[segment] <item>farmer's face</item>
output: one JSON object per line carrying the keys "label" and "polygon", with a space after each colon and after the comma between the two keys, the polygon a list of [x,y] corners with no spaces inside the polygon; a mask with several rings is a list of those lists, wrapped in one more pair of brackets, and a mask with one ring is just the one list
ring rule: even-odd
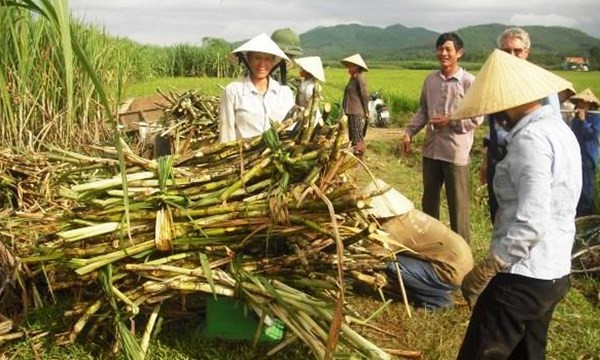
{"label": "farmer's face", "polygon": [[357,65],[353,64],[347,64],[347,70],[351,77],[358,73],[358,71],[359,67]]}
{"label": "farmer's face", "polygon": [[312,77],[307,71],[301,68],[299,74],[302,78],[309,79]]}
{"label": "farmer's face", "polygon": [[436,48],[436,55],[441,66],[444,67],[452,67],[457,65],[459,60],[463,54],[463,49],[457,50],[455,46],[453,41],[449,40]]}
{"label": "farmer's face", "polygon": [[585,110],[589,110],[591,104],[583,100],[578,100],[577,99],[575,108],[578,109]]}
{"label": "farmer's face", "polygon": [[529,49],[525,47],[525,45],[522,40],[514,37],[510,37],[505,39],[501,45],[501,50],[522,59],[527,59],[529,53]]}
{"label": "farmer's face", "polygon": [[252,76],[258,79],[263,79],[267,77],[273,68],[275,64],[275,56],[270,54],[258,52],[249,52],[247,56],[248,56],[248,63]]}

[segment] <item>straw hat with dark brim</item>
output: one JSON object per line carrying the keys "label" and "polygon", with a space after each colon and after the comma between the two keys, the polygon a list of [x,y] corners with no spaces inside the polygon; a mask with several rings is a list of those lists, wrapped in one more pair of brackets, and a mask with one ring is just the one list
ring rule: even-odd
{"label": "straw hat with dark brim", "polygon": [[574,87],[570,82],[530,62],[496,49],[492,53],[484,64],[456,110],[451,116],[452,120],[457,120],[499,112],[532,102]]}
{"label": "straw hat with dark brim", "polygon": [[341,60],[341,62],[345,67],[348,63],[353,64],[354,64],[360,67],[365,71],[369,71],[366,64],[359,53],[357,53]]}
{"label": "straw hat with dark brim", "polygon": [[580,100],[593,104],[598,105],[596,106],[600,105],[600,101],[598,99],[589,88],[586,88],[586,89],[575,95],[570,98],[570,100],[574,102],[575,101]]}
{"label": "straw hat with dark brim", "polygon": [[229,54],[229,60],[235,64],[239,64],[238,54],[242,54],[247,62],[247,52],[259,52],[273,55],[276,57],[275,62],[276,64],[282,59],[289,63],[289,59],[283,51],[279,47],[269,36],[264,33],[261,33],[240,46],[234,50]]}
{"label": "straw hat with dark brim", "polygon": [[309,57],[305,57],[293,59],[299,66],[318,80],[325,83],[325,76],[322,64],[320,57],[316,56],[311,56]]}

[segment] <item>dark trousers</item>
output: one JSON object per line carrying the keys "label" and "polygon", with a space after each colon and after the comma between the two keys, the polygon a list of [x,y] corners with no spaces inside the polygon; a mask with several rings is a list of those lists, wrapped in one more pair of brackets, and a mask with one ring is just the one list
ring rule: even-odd
{"label": "dark trousers", "polygon": [[363,125],[362,115],[356,114],[347,114],[348,118],[348,126],[349,138],[351,142],[355,154],[360,156],[364,153],[363,132]]}
{"label": "dark trousers", "polygon": [[422,208],[425,213],[437,219],[440,219],[440,206],[441,188],[443,184],[445,186],[450,219],[451,229],[463,237],[468,243],[470,239],[469,214],[470,199],[469,194],[469,166],[458,166],[445,161],[423,158],[423,178],[424,190],[422,198]]}
{"label": "dark trousers", "polygon": [[488,158],[488,163],[486,177],[487,182],[488,198],[488,205],[491,221],[494,225],[495,217],[496,213],[498,209],[498,204],[497,200],[493,186],[493,181],[495,173],[496,161]]}
{"label": "dark trousers", "polygon": [[539,280],[518,275],[501,273],[495,276],[490,282],[479,298],[473,310],[468,328],[458,356],[458,360],[545,360],[548,326],[557,303],[564,297],[569,288],[569,276],[554,280]]}
{"label": "dark trousers", "polygon": [[594,215],[594,204],[596,181],[596,173],[597,169],[594,164],[589,164],[588,166],[584,163],[582,175],[582,191],[577,207],[577,217],[590,215]]}

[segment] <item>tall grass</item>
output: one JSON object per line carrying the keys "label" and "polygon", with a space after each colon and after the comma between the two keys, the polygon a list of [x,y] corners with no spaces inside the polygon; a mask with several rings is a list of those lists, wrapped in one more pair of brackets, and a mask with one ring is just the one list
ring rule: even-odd
{"label": "tall grass", "polygon": [[104,140],[110,128],[107,123],[103,104],[91,79],[87,74],[79,57],[73,55],[71,40],[77,41],[91,66],[106,90],[111,113],[115,112],[121,100],[123,88],[127,83],[143,80],[157,72],[159,67],[147,59],[155,59],[153,48],[141,46],[129,40],[110,37],[102,29],[71,20],[68,10],[67,1],[39,1],[39,10],[52,15],[48,17],[40,16],[40,12],[32,12],[26,7],[36,2],[0,0],[0,115],[3,125],[0,129],[0,141],[4,146],[30,147],[37,150],[44,142],[71,147],[78,143],[96,142]]}
{"label": "tall grass", "polygon": [[165,76],[179,77],[183,76],[192,77],[200,76],[217,77],[230,77],[235,75],[239,68],[233,64],[228,60],[228,56],[231,51],[231,45],[223,40],[214,38],[204,38],[202,47],[185,44],[177,45],[165,48],[164,51],[168,65],[165,68]]}
{"label": "tall grass", "polygon": [[71,46],[72,36],[81,43],[91,65],[107,88],[111,90],[108,94],[112,104],[117,104],[120,97],[121,85],[132,73],[123,57],[115,56],[124,49],[114,46],[107,46],[98,30],[81,26],[71,26],[70,17],[66,1],[40,2],[39,10],[52,15],[46,18],[29,11],[27,2],[13,2],[2,0],[0,4],[0,46],[4,49],[0,53],[0,66],[2,70],[0,77],[0,97],[2,101],[0,112],[4,125],[0,133],[0,140],[5,145],[38,147],[46,141],[63,145],[75,143],[88,136],[98,141],[106,129],[98,94],[89,78],[82,69],[80,61],[74,54]]}

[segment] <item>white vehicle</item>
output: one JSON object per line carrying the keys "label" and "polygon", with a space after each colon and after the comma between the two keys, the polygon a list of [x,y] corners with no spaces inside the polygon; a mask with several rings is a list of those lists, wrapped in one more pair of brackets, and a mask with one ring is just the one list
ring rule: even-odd
{"label": "white vehicle", "polygon": [[389,108],[384,102],[378,92],[373,92],[375,93],[370,94],[370,99],[368,104],[368,108],[370,115],[370,125],[372,126],[385,128],[389,126],[389,121],[390,115]]}

